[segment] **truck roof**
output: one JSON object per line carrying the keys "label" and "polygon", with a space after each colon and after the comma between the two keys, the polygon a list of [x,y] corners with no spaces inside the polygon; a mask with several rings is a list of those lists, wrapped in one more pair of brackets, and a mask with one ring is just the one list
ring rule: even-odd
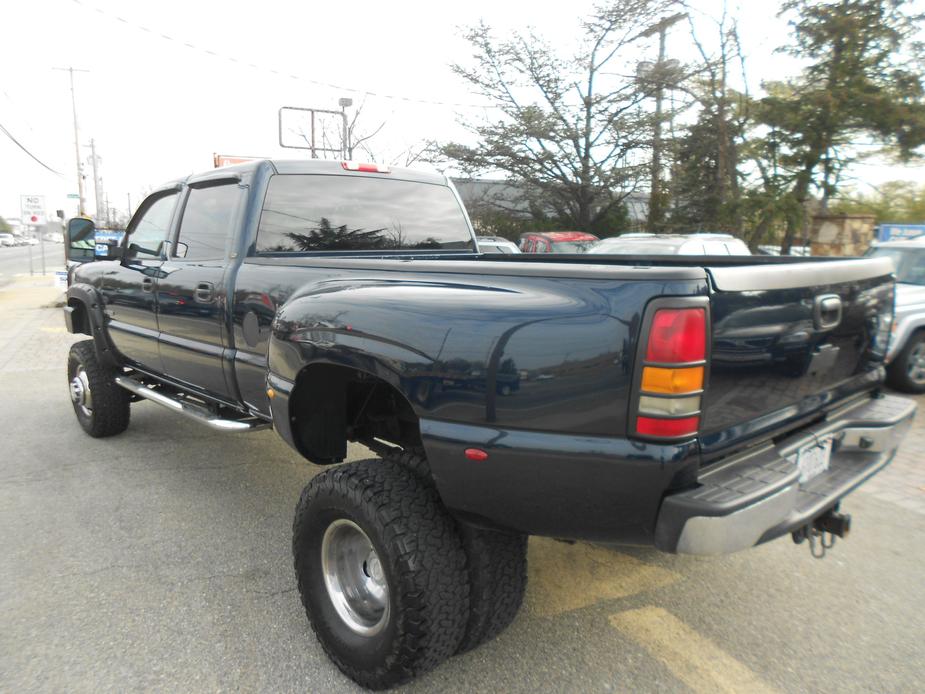
{"label": "truck roof", "polygon": [[218,178],[231,174],[250,174],[264,166],[271,166],[275,173],[284,174],[318,174],[356,176],[380,176],[408,181],[445,185],[448,183],[448,178],[442,174],[405,168],[382,167],[387,171],[381,173],[347,170],[342,160],[257,159],[248,162],[212,169],[169,181],[155,188],[156,191],[175,187],[184,183],[191,183]]}

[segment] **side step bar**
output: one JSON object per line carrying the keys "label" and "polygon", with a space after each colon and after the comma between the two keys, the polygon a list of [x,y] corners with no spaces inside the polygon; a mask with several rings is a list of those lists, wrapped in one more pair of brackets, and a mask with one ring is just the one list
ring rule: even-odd
{"label": "side step bar", "polygon": [[223,432],[249,432],[270,428],[271,424],[255,417],[236,419],[223,418],[211,412],[206,408],[194,403],[170,396],[150,388],[130,377],[122,375],[114,378],[116,384],[138,396],[152,401],[173,411],[184,415],[202,424]]}

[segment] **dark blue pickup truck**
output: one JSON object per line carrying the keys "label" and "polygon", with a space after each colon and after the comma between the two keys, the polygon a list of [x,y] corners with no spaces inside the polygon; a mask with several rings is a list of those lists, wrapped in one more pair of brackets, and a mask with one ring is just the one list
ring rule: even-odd
{"label": "dark blue pickup truck", "polygon": [[[524,596],[527,535],[651,545],[668,552],[725,554],[789,534],[818,552],[848,531],[849,517],[838,510],[842,498],[889,462],[912,421],[915,404],[881,391],[893,310],[893,269],[888,259],[482,254],[453,185],[442,176],[347,162],[259,161],[188,177],[157,189],[140,206],[118,246],[97,245],[95,259],[72,268],[65,312],[69,331],[92,336],[72,347],[67,372],[75,414],[88,435],[119,435],[129,425],[130,403],[146,398],[229,434],[271,427],[308,461],[329,467],[307,483],[296,509],[292,544],[299,589],[312,626],[330,658],[355,681],[374,689],[395,685],[493,637],[512,621]],[[377,457],[344,464],[348,440],[364,443]],[[71,238],[85,241],[94,232],[90,220],[72,220]]]}

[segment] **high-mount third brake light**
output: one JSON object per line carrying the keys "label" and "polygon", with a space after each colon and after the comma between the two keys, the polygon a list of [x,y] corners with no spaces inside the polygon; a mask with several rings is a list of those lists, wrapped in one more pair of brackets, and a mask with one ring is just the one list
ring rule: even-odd
{"label": "high-mount third brake light", "polygon": [[664,439],[690,438],[697,435],[700,424],[700,415],[707,350],[707,313],[705,307],[667,307],[656,309],[650,323],[646,339],[635,421],[635,434],[649,438]]}
{"label": "high-mount third brake light", "polygon": [[367,163],[352,161],[342,161],[342,168],[348,171],[389,174],[390,170],[388,166],[371,163]]}

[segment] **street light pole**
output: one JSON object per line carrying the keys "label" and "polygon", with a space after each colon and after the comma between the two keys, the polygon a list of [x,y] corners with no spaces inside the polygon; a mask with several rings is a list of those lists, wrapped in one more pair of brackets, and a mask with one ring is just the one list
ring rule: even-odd
{"label": "street light pole", "polygon": [[64,71],[68,71],[70,78],[70,86],[72,101],[73,118],[75,147],[77,171],[78,191],[78,215],[83,216],[86,214],[85,209],[84,192],[80,148],[78,123],[74,82],[74,72],[89,72],[89,70],[77,69],[70,67],[65,68],[52,68],[53,70]]}
{"label": "street light pole", "polygon": [[350,143],[350,134],[348,126],[348,122],[346,112],[346,108],[352,106],[353,102],[351,98],[340,98],[338,101],[341,111],[343,123],[342,146],[344,159],[353,160],[353,154],[352,147]]}

